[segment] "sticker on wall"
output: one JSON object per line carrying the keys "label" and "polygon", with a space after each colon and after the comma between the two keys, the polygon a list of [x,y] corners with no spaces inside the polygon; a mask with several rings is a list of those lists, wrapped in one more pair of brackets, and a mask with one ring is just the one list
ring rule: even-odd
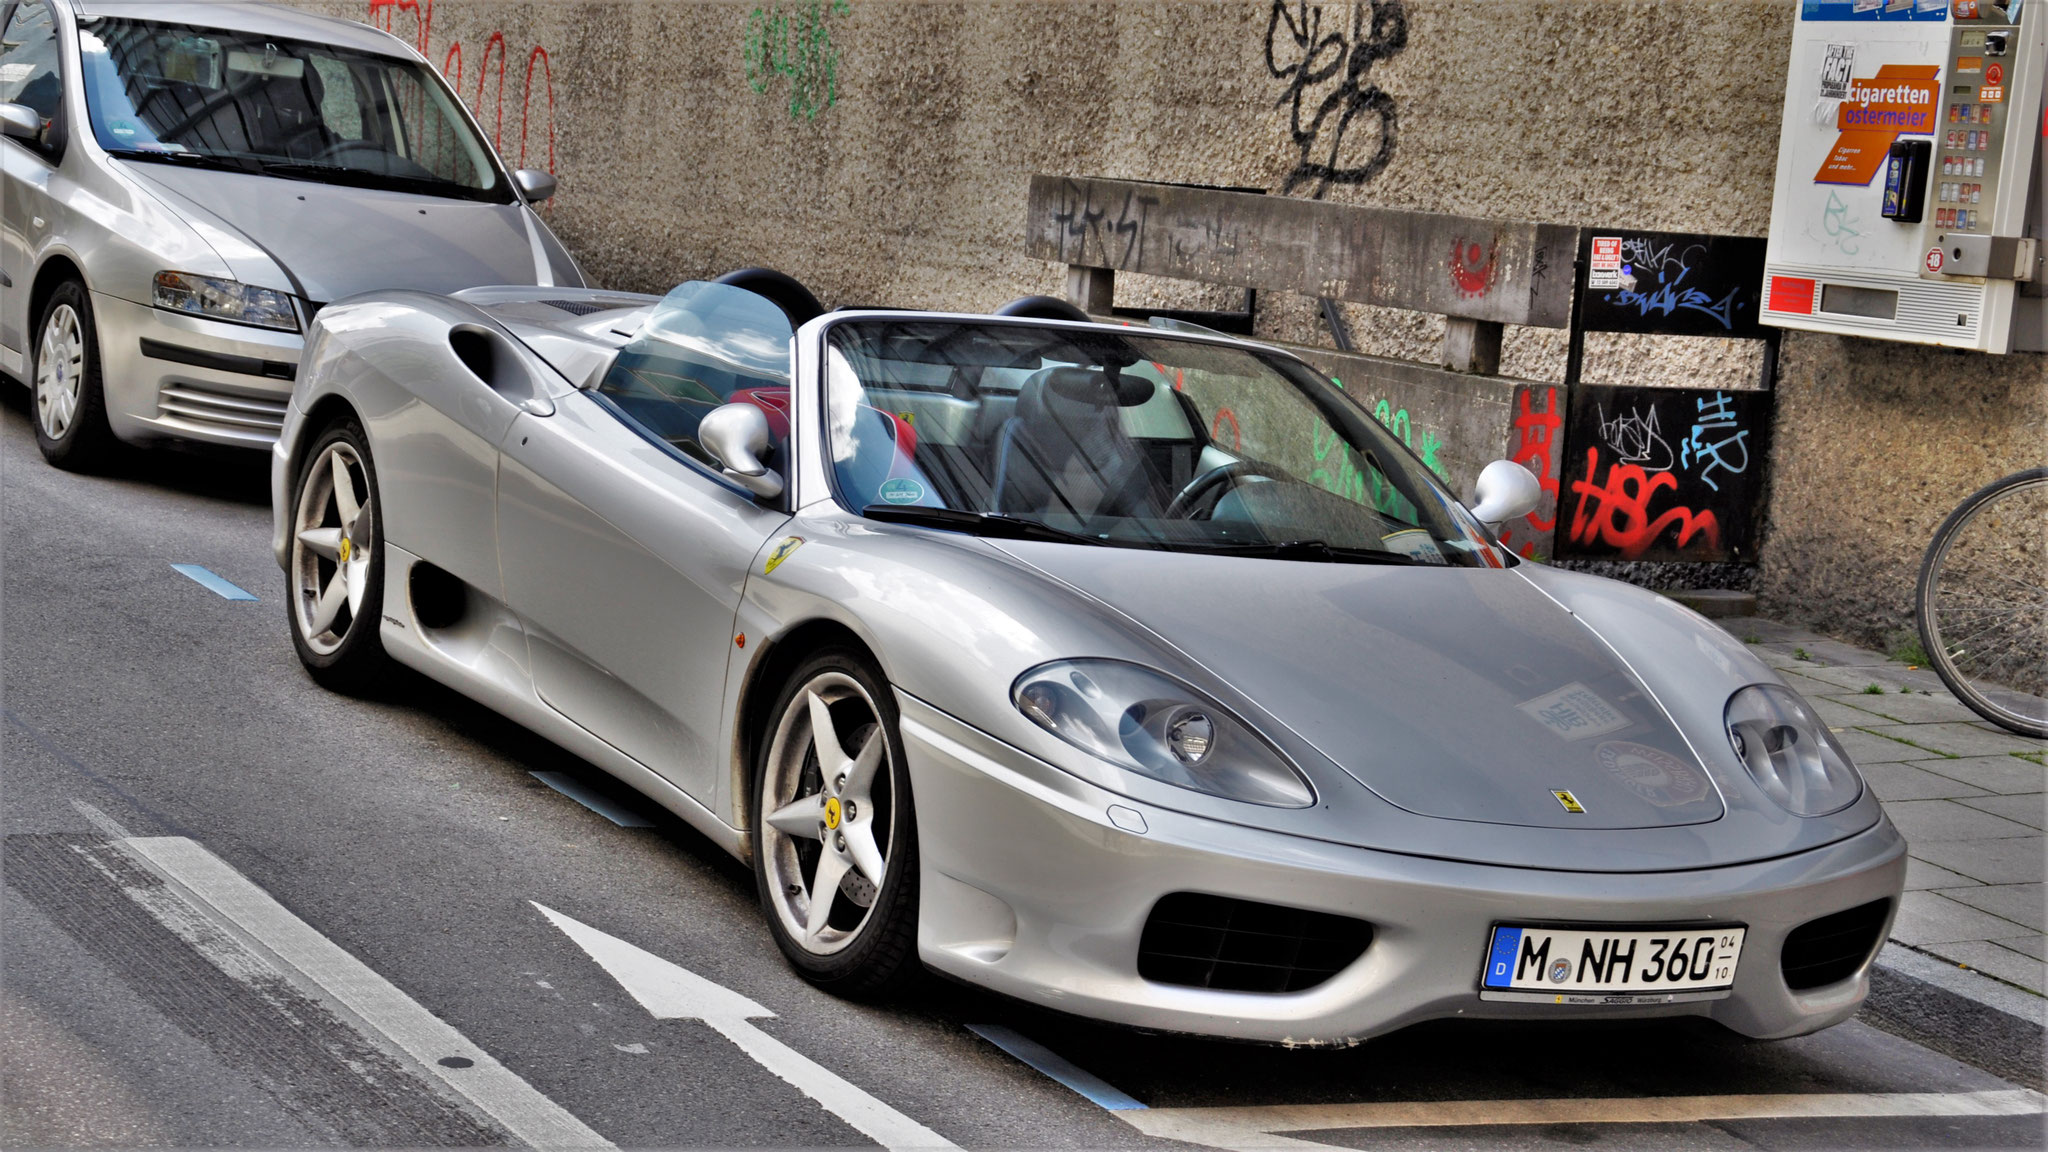
{"label": "sticker on wall", "polygon": [[1856,54],[1856,45],[1852,43],[1830,43],[1826,45],[1820,80],[1820,96],[1825,99],[1840,100],[1847,98]]}
{"label": "sticker on wall", "polygon": [[1621,287],[1622,237],[1596,237],[1592,239],[1587,285],[1589,289],[1617,289]]}

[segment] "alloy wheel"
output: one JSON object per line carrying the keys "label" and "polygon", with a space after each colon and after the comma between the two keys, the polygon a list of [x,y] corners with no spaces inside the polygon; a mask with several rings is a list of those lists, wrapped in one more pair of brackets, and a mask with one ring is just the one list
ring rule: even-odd
{"label": "alloy wheel", "polygon": [[49,312],[38,347],[35,394],[36,415],[44,434],[51,441],[61,441],[77,419],[85,368],[85,344],[78,314],[70,304],[58,304]]}
{"label": "alloy wheel", "polygon": [[291,570],[294,620],[308,647],[323,657],[339,649],[360,615],[368,585],[375,542],[375,518],[369,505],[367,469],[360,455],[345,439],[329,443],[302,481],[294,524]]}
{"label": "alloy wheel", "polygon": [[811,955],[830,955],[851,945],[869,924],[887,870],[895,824],[888,741],[876,705],[856,679],[829,670],[810,679],[791,699],[775,730],[762,778],[764,867],[769,900],[789,937]]}

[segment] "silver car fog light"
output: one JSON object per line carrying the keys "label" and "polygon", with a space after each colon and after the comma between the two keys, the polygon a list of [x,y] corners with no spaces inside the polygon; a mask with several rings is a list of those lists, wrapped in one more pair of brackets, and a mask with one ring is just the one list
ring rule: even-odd
{"label": "silver car fog light", "polygon": [[1062,740],[1120,768],[1176,786],[1244,802],[1277,807],[1305,807],[1314,803],[1314,794],[1306,780],[1278,750],[1230,712],[1188,686],[1161,673],[1122,661],[1086,659],[1050,662],[1027,671],[1013,685],[1013,701],[1026,716]]}
{"label": "silver car fog light", "polygon": [[1776,685],[1751,685],[1736,692],[1726,706],[1725,723],[1735,753],[1764,792],[1785,810],[1801,817],[1823,816],[1851,805],[1861,793],[1862,783],[1849,757],[1804,699],[1791,689]]}
{"label": "silver car fog light", "polygon": [[164,270],[154,277],[153,301],[157,308],[275,329],[297,331],[300,325],[290,296],[282,292],[243,284],[233,280]]}

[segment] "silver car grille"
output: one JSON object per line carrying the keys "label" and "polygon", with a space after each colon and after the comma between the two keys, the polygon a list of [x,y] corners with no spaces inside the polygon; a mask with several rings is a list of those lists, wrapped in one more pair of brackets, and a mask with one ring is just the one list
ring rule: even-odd
{"label": "silver car grille", "polygon": [[287,406],[286,399],[257,398],[214,392],[183,383],[164,387],[158,396],[161,414],[190,422],[238,432],[262,434],[274,439],[281,433]]}

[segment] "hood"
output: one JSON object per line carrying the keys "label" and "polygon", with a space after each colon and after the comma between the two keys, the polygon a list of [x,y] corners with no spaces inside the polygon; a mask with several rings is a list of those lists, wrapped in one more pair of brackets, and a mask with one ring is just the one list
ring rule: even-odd
{"label": "hood", "polygon": [[1724,812],[1722,798],[1703,765],[1650,691],[1591,629],[1512,570],[1380,567],[1005,542],[1001,548],[1137,620],[1230,685],[1373,792],[1399,808],[1429,817],[1544,828],[1613,829],[1666,827],[1716,821]]}
{"label": "hood", "polygon": [[309,300],[325,303],[374,289],[416,289],[443,295],[478,285],[535,284],[544,261],[518,203],[493,204],[230,172],[174,168],[164,164],[123,162],[123,171],[171,203],[179,212],[207,219],[241,234],[281,263],[300,283],[267,285],[302,292]]}

